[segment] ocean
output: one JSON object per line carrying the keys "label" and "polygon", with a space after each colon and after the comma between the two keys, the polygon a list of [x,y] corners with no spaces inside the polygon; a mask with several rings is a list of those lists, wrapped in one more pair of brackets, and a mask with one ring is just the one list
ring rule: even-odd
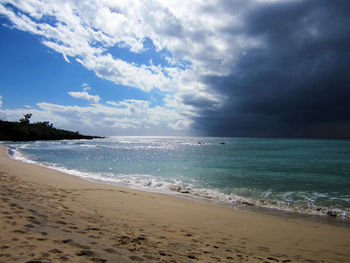
{"label": "ocean", "polygon": [[110,137],[103,139],[85,140],[43,141],[12,143],[3,143],[10,148],[9,153],[13,158],[27,162],[32,162],[90,180],[143,190],[179,195],[185,197],[211,201],[234,207],[245,206],[309,215],[331,216],[350,221],[350,140],[285,139],[220,138],[208,137]]}

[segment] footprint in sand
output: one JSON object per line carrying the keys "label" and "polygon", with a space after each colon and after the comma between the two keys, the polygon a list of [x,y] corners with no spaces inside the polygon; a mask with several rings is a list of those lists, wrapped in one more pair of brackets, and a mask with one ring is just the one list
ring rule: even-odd
{"label": "footprint in sand", "polygon": [[68,244],[66,243],[70,243],[74,240],[70,239],[66,239],[61,241],[63,242],[61,243]]}
{"label": "footprint in sand", "polygon": [[58,254],[64,253],[60,250],[55,248],[48,251],[51,253]]}
{"label": "footprint in sand", "polygon": [[13,231],[15,232],[13,233],[19,233],[23,234],[27,233],[27,232],[23,230],[18,229]]}
{"label": "footprint in sand", "polygon": [[110,248],[107,248],[103,250],[106,251],[108,253],[113,254],[117,253],[114,249]]}
{"label": "footprint in sand", "polygon": [[68,225],[67,224],[66,222],[61,220],[57,220],[55,223],[64,225]]}
{"label": "footprint in sand", "polygon": [[94,256],[95,254],[95,252],[90,250],[82,250],[78,252],[75,254],[78,256]]}
{"label": "footprint in sand", "polygon": [[279,262],[279,260],[275,258],[271,257],[267,257],[267,260],[278,262]]}
{"label": "footprint in sand", "polygon": [[98,231],[102,229],[95,227],[94,227],[89,227],[85,229],[88,231]]}
{"label": "footprint in sand", "polygon": [[91,261],[99,263],[103,263],[108,261],[107,260],[102,258],[92,258]]}

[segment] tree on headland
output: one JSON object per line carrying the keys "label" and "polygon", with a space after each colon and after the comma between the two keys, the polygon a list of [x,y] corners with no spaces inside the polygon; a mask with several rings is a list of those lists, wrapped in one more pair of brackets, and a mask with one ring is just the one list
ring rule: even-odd
{"label": "tree on headland", "polygon": [[46,140],[55,140],[78,139],[86,139],[103,138],[98,136],[90,136],[82,135],[78,132],[54,128],[53,124],[47,121],[40,122],[30,123],[31,113],[27,113],[29,114],[24,114],[22,118],[18,122],[0,121],[0,141],[23,141]]}
{"label": "tree on headland", "polygon": [[47,121],[43,121],[45,122],[39,122],[36,124],[44,126],[45,127],[53,128],[53,124]]}
{"label": "tree on headland", "polygon": [[29,114],[25,114],[24,117],[19,120],[20,123],[26,125],[27,125],[31,122],[30,121],[29,119],[33,116],[32,115],[30,112]]}

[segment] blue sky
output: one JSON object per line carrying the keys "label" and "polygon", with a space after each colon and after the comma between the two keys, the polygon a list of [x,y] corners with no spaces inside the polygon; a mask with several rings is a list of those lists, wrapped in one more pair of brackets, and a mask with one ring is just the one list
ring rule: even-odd
{"label": "blue sky", "polygon": [[[57,3],[15,2],[3,1],[0,32],[1,38],[0,46],[1,58],[0,66],[1,76],[2,120],[17,120],[26,112],[33,112],[32,121],[48,120],[58,127],[78,130],[82,132],[106,135],[144,134],[149,135],[187,134],[191,121],[188,117],[188,113],[177,111],[175,103],[165,105],[164,98],[170,98],[177,92],[165,86],[173,80],[171,74],[177,74],[190,68],[190,63],[182,58],[171,62],[173,54],[165,47],[155,46],[152,39],[142,33],[142,37],[135,36],[132,40],[129,35],[135,35],[132,31],[126,33],[125,40],[122,35],[114,39],[104,31],[104,22],[99,30],[90,25],[82,23],[84,14],[74,13],[73,9],[78,8],[72,1],[68,7],[70,14],[66,16],[64,7]],[[113,8],[101,2],[100,8],[110,15]],[[104,19],[103,13],[95,19]],[[46,5],[49,11],[43,12]],[[62,13],[56,17],[51,14]],[[67,46],[71,50],[63,51]],[[169,69],[175,71],[169,74]],[[130,45],[126,40],[132,41]],[[93,21],[96,17],[90,17]]]}
{"label": "blue sky", "polygon": [[0,119],[16,121],[29,112],[33,114],[32,121],[50,121],[57,127],[98,135],[200,135],[223,136],[286,137],[347,137],[350,130],[350,113],[347,106],[349,77],[342,73],[349,67],[349,19],[346,11],[350,7],[345,1],[307,0],[263,0],[207,1],[191,0],[179,4],[175,1],[111,1],[68,1],[0,0]]}
{"label": "blue sky", "polygon": [[[89,94],[98,94],[105,101],[114,100],[118,101],[127,99],[146,100],[153,97],[152,104],[159,105],[163,104],[161,96],[156,92],[145,93],[138,89],[131,87],[120,85],[96,76],[94,72],[86,69],[79,63],[73,60],[69,64],[64,60],[63,56],[42,45],[38,36],[6,26],[1,26],[0,31],[2,41],[0,42],[1,54],[0,69],[2,73],[2,95],[9,99],[4,101],[3,107],[16,108],[21,107],[24,105],[30,105],[34,106],[38,101],[53,101],[58,104],[65,105],[77,105],[81,106],[86,105],[87,101],[82,100],[78,101],[69,95],[68,92],[73,91],[81,91],[88,87]],[[165,60],[161,58],[163,52],[156,53],[152,45],[146,42],[145,45],[148,49],[141,53],[136,53],[130,52],[127,48],[111,47],[108,51],[112,56],[120,58],[130,63],[148,64],[151,59],[155,65],[165,64]],[[0,23],[5,25],[9,24],[8,20],[2,19]]]}

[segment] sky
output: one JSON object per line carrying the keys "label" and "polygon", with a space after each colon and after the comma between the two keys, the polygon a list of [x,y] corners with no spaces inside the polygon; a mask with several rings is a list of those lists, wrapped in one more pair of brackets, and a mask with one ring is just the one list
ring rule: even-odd
{"label": "sky", "polygon": [[32,122],[49,121],[56,127],[93,135],[179,135],[257,137],[350,137],[350,0],[186,0],[180,1],[166,0],[132,0],[124,1],[102,0],[14,0],[10,1],[0,0],[0,120],[17,121],[26,113],[32,113]]}

